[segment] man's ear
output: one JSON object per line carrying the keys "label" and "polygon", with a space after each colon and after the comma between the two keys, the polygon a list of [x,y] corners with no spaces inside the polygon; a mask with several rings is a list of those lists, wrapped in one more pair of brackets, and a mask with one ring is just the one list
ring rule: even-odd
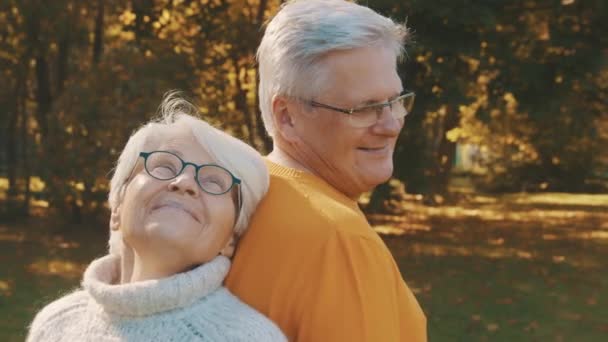
{"label": "man's ear", "polygon": [[224,247],[220,252],[220,255],[227,256],[225,257],[231,258],[233,255],[235,251],[236,243],[236,239],[233,233],[230,238],[226,245]]}
{"label": "man's ear", "polygon": [[287,97],[280,95],[274,95],[272,101],[272,113],[274,126],[277,133],[285,140],[289,142],[295,141],[297,137],[295,126],[296,119],[294,109],[296,108]]}

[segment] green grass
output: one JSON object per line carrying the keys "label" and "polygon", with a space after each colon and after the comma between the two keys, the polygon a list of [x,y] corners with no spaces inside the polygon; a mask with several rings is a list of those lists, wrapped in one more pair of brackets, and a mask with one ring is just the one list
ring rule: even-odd
{"label": "green grass", "polygon": [[[413,290],[427,316],[430,341],[604,341],[608,333],[608,195],[528,194],[494,196],[468,193],[456,196],[441,207],[424,207],[414,196],[408,196],[401,202],[390,202],[394,214],[370,216],[370,220],[385,233],[384,239],[393,253],[408,284]],[[106,225],[86,226],[72,226],[60,235],[57,226],[40,218],[16,224],[0,224],[0,317],[0,341],[23,341],[28,324],[36,312],[47,303],[78,285],[83,268],[94,258],[104,253],[107,239]]]}
{"label": "green grass", "polygon": [[26,328],[33,318],[36,312],[46,304],[78,286],[83,269],[90,261],[104,252],[107,242],[107,236],[104,227],[69,227],[67,237],[53,232],[58,230],[56,225],[40,219],[34,219],[16,224],[0,224],[0,288],[0,326],[0,341],[24,341]]}
{"label": "green grass", "polygon": [[608,195],[543,194],[542,195],[462,196],[456,203],[437,208],[423,207],[411,198],[403,203],[393,203],[397,214],[390,216],[373,216],[371,220],[384,227],[391,226],[393,235],[384,238],[396,258],[404,277],[415,293],[427,316],[430,341],[604,341],[608,335],[608,203]]}

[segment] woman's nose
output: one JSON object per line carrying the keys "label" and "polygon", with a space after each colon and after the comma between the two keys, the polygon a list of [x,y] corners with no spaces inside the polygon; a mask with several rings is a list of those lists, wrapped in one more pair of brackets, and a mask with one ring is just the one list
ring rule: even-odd
{"label": "woman's nose", "polygon": [[169,181],[169,190],[173,192],[184,193],[196,197],[200,195],[200,190],[198,185],[195,179],[195,171],[194,167],[190,168],[187,165],[183,172],[175,178]]}

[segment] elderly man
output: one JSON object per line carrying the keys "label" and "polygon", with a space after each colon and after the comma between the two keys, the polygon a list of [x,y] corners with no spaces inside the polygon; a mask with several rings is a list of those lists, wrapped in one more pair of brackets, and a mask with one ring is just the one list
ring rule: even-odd
{"label": "elderly man", "polygon": [[254,215],[248,232],[240,242],[232,269],[226,281],[227,287],[243,300],[275,321],[292,341],[426,341],[426,319],[414,296],[405,283],[387,247],[370,226],[356,201],[361,194],[388,180],[393,172],[392,156],[396,141],[413,101],[413,94],[405,93],[396,69],[397,61],[403,54],[408,32],[405,27],[363,6],[340,0],[304,0],[287,2],[268,25],[258,51],[260,82],[260,105],[266,130],[273,139],[274,147],[267,160],[271,176],[270,190]]}

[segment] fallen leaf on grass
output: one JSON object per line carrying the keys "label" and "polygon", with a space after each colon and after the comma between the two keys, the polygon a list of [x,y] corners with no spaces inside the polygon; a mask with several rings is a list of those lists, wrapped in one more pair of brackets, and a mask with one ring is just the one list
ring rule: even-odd
{"label": "fallen leaf on grass", "polygon": [[539,325],[537,321],[531,321],[525,328],[524,326],[524,331],[529,332],[527,331],[535,330],[539,328]]}
{"label": "fallen leaf on grass", "polygon": [[488,240],[488,244],[496,246],[503,245],[505,240],[502,238],[499,238],[495,239],[490,239]]}
{"label": "fallen leaf on grass", "polygon": [[514,302],[512,298],[501,298],[496,301],[497,304],[502,304],[506,305],[513,304],[513,302]]}
{"label": "fallen leaf on grass", "polygon": [[565,257],[563,256],[553,256],[552,258],[553,262],[557,263],[561,263],[561,262],[565,261]]}
{"label": "fallen leaf on grass", "polygon": [[0,280],[0,295],[4,296],[8,296],[12,295],[11,286],[9,282],[7,281]]}
{"label": "fallen leaf on grass", "polygon": [[64,260],[40,260],[36,262],[31,264],[27,268],[30,272],[41,275],[56,275],[61,276],[67,278],[76,278],[80,277],[84,269],[84,266],[70,261]]}
{"label": "fallen leaf on grass", "polygon": [[528,252],[522,251],[517,251],[516,254],[519,258],[526,259],[530,259],[532,258],[532,254]]}
{"label": "fallen leaf on grass", "polygon": [[487,330],[491,332],[497,331],[499,329],[499,325],[495,323],[492,323],[487,325]]}
{"label": "fallen leaf on grass", "polygon": [[593,297],[589,297],[586,301],[586,304],[589,305],[597,305],[597,298]]}

